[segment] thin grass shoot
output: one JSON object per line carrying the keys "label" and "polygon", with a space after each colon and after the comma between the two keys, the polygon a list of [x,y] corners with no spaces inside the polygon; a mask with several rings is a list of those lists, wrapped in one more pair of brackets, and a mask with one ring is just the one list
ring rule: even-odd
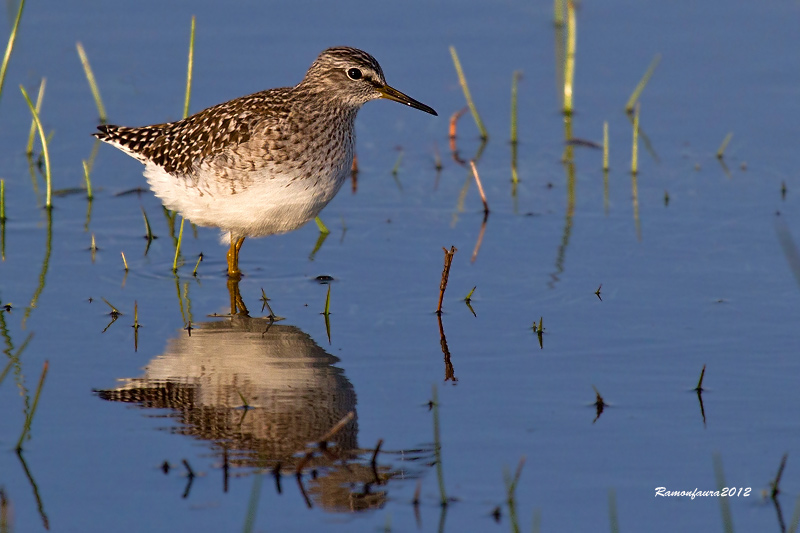
{"label": "thin grass shoot", "polygon": [[25,0],[20,0],[19,7],[10,33],[9,38],[2,62],[0,65],[0,97],[2,92],[7,69],[16,39],[16,37],[19,26],[25,3]]}
{"label": "thin grass shoot", "polygon": [[193,14],[191,21],[190,38],[189,47],[187,75],[184,106],[183,111],[183,118],[188,117],[190,105],[193,71],[194,54],[195,34],[196,18]]}
{"label": "thin grass shoot", "polygon": [[721,160],[724,156],[724,153],[733,136],[733,132],[729,132],[724,139],[717,152],[716,157]]}
{"label": "thin grass shoot", "polygon": [[[32,119],[31,123],[26,151],[27,156],[33,156],[33,147],[36,130],[36,124]],[[35,108],[38,115],[40,113],[46,85],[46,78],[42,78],[37,96]]]}
{"label": "thin grass shoot", "polygon": [[651,62],[646,71],[626,103],[625,109],[627,113],[631,113],[633,110],[642,92],[652,76],[661,59],[661,54],[657,54]]}
{"label": "thin grass shoot", "polygon": [[78,41],[76,44],[77,51],[79,56],[97,108],[100,122],[105,124],[107,121],[107,115],[103,104],[98,86],[87,56],[82,44]]}
{"label": "thin grass shoot", "polygon": [[46,193],[46,209],[52,209],[52,194],[51,169],[47,136],[46,136],[39,116],[24,87],[25,86],[20,85],[20,89],[26,102],[28,105],[33,117],[42,145],[45,167]]}
{"label": "thin grass shoot", "polygon": [[461,64],[454,46],[450,46],[450,51],[454,65],[456,69],[460,84],[466,100],[480,133],[481,139],[486,140],[488,139],[488,134],[484,125],[480,117],[471,95]]}

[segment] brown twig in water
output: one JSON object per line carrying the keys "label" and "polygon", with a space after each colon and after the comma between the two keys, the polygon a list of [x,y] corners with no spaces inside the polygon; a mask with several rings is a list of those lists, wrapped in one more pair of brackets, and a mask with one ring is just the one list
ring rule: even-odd
{"label": "brown twig in water", "polygon": [[443,247],[445,253],[444,264],[440,285],[440,294],[436,313],[441,316],[442,310],[442,303],[448,280],[450,269],[454,254],[457,250],[453,245],[449,251]]}

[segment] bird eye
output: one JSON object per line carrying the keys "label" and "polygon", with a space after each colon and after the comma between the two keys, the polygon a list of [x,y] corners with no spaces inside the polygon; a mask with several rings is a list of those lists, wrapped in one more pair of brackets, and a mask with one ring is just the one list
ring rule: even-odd
{"label": "bird eye", "polygon": [[357,80],[362,78],[362,71],[357,68],[350,68],[347,72],[348,77],[353,80]]}

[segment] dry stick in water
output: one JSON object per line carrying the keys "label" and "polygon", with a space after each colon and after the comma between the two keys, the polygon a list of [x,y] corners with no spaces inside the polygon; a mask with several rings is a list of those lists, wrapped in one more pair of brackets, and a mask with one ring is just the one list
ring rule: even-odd
{"label": "dry stick in water", "polygon": [[99,115],[100,122],[106,123],[107,119],[106,113],[100,94],[98,86],[84,49],[81,43],[77,41],[76,47],[88,81]]}
{"label": "dry stick in water", "polygon": [[2,95],[2,90],[7,69],[10,58],[15,42],[17,32],[21,18],[25,2],[25,0],[21,0],[16,17],[13,24],[3,59],[0,65],[0,95]]}
{"label": "dry stick in water", "polygon": [[37,130],[39,134],[43,152],[45,164],[45,175],[47,192],[46,193],[46,209],[52,209],[52,194],[51,171],[49,154],[47,138],[45,134],[38,114],[35,108],[23,86],[20,84],[20,89],[32,114]]}
{"label": "dry stick in water", "polygon": [[660,61],[662,55],[657,54],[652,61],[647,70],[637,85],[626,104],[625,109],[627,113],[631,113],[644,88],[649,81]]}
{"label": "dry stick in water", "polygon": [[481,138],[484,140],[488,140],[488,134],[473,101],[455,48],[456,47],[450,46],[450,51],[464,95],[480,133]]}
{"label": "dry stick in water", "polygon": [[488,205],[486,198],[485,193],[480,180],[476,167],[474,160],[471,160],[470,163],[473,175],[475,178],[483,204],[484,208],[484,214],[488,215],[490,211]]}
{"label": "dry stick in water", "polygon": [[442,303],[449,276],[450,269],[454,254],[457,250],[453,245],[449,251],[443,247],[445,253],[444,264],[440,285],[440,292],[437,310],[436,313],[441,316],[442,310]]}
{"label": "dry stick in water", "polygon": [[606,120],[603,125],[603,170],[607,172],[609,169],[609,132],[608,123]]}

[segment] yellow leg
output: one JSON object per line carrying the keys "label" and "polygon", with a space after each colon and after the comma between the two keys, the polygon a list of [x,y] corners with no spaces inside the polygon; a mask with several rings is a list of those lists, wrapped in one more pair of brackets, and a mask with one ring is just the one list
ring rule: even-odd
{"label": "yellow leg", "polygon": [[230,247],[227,253],[228,277],[232,279],[241,279],[241,274],[238,265],[239,252],[245,239],[244,237],[235,238],[232,234]]}

